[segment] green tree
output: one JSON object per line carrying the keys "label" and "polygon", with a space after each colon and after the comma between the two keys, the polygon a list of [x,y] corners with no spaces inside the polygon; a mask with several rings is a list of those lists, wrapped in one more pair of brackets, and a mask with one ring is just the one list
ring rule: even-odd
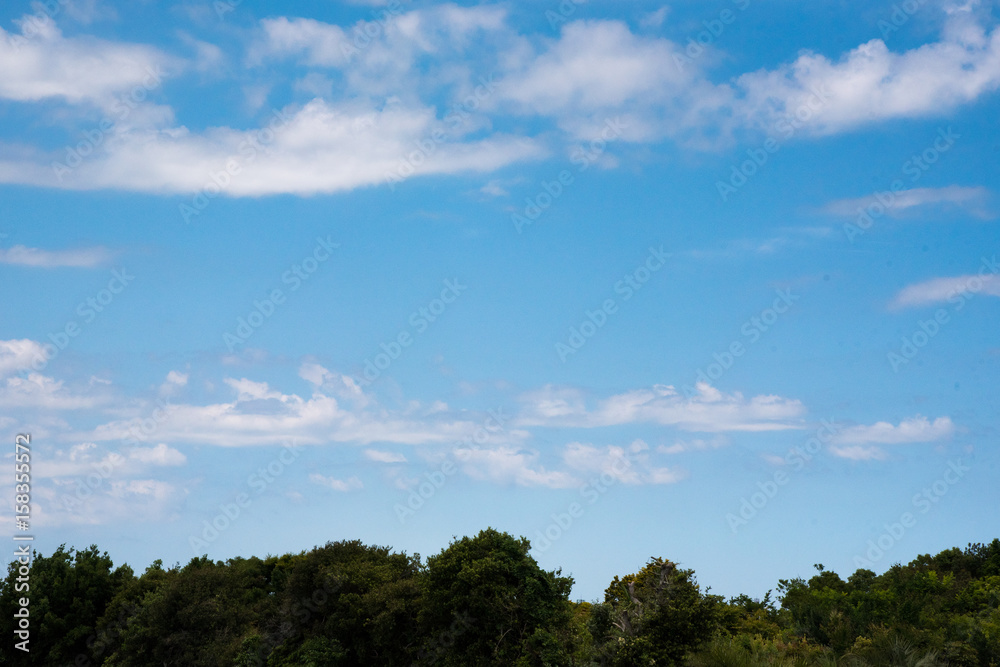
{"label": "green tree", "polygon": [[232,664],[243,645],[243,639],[251,633],[254,621],[273,606],[269,576],[274,564],[255,558],[214,562],[204,556],[192,559],[184,568],[173,568],[165,573],[157,568],[148,570],[135,593],[142,595],[134,615],[127,623],[105,664],[116,667],[144,664],[184,667],[206,667]]}
{"label": "green tree", "polygon": [[280,590],[276,616],[261,621],[261,653],[271,656],[266,664],[279,666],[324,665],[408,665],[416,651],[421,566],[419,556],[394,553],[387,547],[367,546],[358,541],[341,541],[293,557],[280,565]]}
{"label": "green tree", "polygon": [[420,619],[424,641],[418,658],[422,664],[453,665],[565,665],[571,662],[570,627],[572,612],[568,598],[573,579],[560,576],[560,571],[543,571],[529,554],[530,541],[491,529],[482,530],[477,536],[455,540],[439,554],[428,559],[424,581],[424,602]]}
{"label": "green tree", "polygon": [[[30,570],[30,590],[16,591],[17,562],[10,563],[7,576],[0,585],[0,631],[6,639],[0,646],[0,662],[14,665],[52,665],[71,664],[81,655],[86,656],[97,634],[97,626],[107,607],[117,593],[135,578],[129,566],[113,567],[113,562],[106,552],[102,554],[95,545],[79,551],[62,545],[48,558],[35,551]],[[13,613],[20,597],[28,597],[31,629],[30,653],[26,654],[13,648]]]}
{"label": "green tree", "polygon": [[591,627],[601,664],[618,666],[643,665],[680,665],[689,653],[706,643],[717,630],[722,610],[722,598],[702,593],[695,579],[693,570],[682,570],[669,560],[654,558],[638,573],[614,579],[606,591],[604,604],[594,608]]}

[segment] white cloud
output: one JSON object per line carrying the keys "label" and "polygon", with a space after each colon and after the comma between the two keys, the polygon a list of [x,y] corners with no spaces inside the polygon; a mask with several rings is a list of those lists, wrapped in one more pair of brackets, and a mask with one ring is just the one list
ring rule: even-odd
{"label": "white cloud", "polygon": [[68,16],[79,23],[88,24],[102,20],[111,20],[116,19],[118,15],[115,9],[101,0],[59,0],[59,4],[65,6]]}
{"label": "white cloud", "polygon": [[73,445],[67,450],[55,450],[39,460],[36,473],[39,478],[83,478],[95,472],[102,478],[135,476],[156,467],[177,467],[186,464],[187,458],[183,453],[162,443],[152,447],[129,447],[113,451],[103,450],[94,442],[84,442]]}
{"label": "white cloud", "polygon": [[831,446],[830,452],[838,457],[856,461],[884,460],[888,457],[885,450],[877,446],[867,445],[847,445],[839,446]]}
{"label": "white cloud", "polygon": [[[250,48],[248,56],[250,64],[260,64],[275,58],[293,58],[303,65],[342,70],[351,93],[386,97],[394,95],[410,98],[429,84],[455,83],[455,74],[468,77],[469,46],[483,46],[482,35],[499,36],[508,40],[513,36],[505,27],[506,10],[497,6],[463,7],[449,3],[403,13],[390,13],[377,21],[362,20],[352,25],[339,26],[305,18],[280,17],[262,20],[260,38]],[[494,47],[486,51],[495,58]]]}
{"label": "white cloud", "polygon": [[657,467],[651,464],[647,444],[640,440],[636,440],[627,448],[612,446],[601,448],[579,442],[569,443],[564,450],[563,459],[570,468],[579,472],[585,476],[602,475],[628,485],[653,484],[670,484],[681,480],[688,476],[686,472],[665,467]]}
{"label": "white cloud", "polygon": [[668,454],[678,454],[693,451],[701,451],[715,449],[729,445],[729,439],[725,436],[720,435],[709,439],[676,440],[673,445],[662,445],[657,448],[658,451]]}
{"label": "white cloud", "polygon": [[940,417],[932,421],[920,415],[900,421],[897,426],[887,422],[880,422],[870,425],[859,425],[841,430],[833,437],[830,448],[832,454],[839,457],[857,461],[884,460],[889,456],[886,450],[878,445],[894,445],[933,442],[949,438],[955,433],[955,427],[950,417]]}
{"label": "white cloud", "polygon": [[995,273],[985,274],[981,272],[979,275],[966,275],[962,276],[937,278],[908,286],[899,292],[890,304],[890,308],[897,309],[920,306],[947,301],[964,293],[963,299],[973,294],[980,293],[987,295],[1000,297],[1000,275]]}
{"label": "white cloud", "polygon": [[665,5],[652,12],[645,14],[640,20],[640,26],[649,29],[660,28],[662,25],[670,9],[669,6]]}
{"label": "white cloud", "polygon": [[369,449],[364,451],[364,456],[369,460],[381,463],[405,463],[407,460],[405,456],[399,453],[374,450]]}
{"label": "white cloud", "polygon": [[186,386],[190,375],[171,370],[167,375],[166,382],[179,386]]}
{"label": "white cloud", "polygon": [[28,102],[33,102],[50,98],[59,98],[71,103],[86,102],[109,108],[117,95],[137,86],[153,87],[165,74],[164,69],[174,64],[175,60],[149,46],[106,41],[92,38],[65,38],[50,17],[33,16],[22,19],[20,35],[11,34],[0,28],[0,98]]}
{"label": "white cloud", "polygon": [[215,45],[196,39],[185,33],[181,33],[179,36],[183,42],[187,44],[194,53],[193,62],[195,69],[201,72],[217,72],[223,68],[226,59],[224,53],[221,48]]}
{"label": "white cloud", "polygon": [[111,480],[109,495],[120,500],[130,499],[135,496],[148,496],[153,499],[161,501],[167,499],[175,490],[172,484],[158,480],[147,479],[139,480]]}
{"label": "white cloud", "polygon": [[[299,369],[303,376],[328,383],[348,398],[342,402],[317,386],[310,397],[282,393],[266,383],[243,378],[227,378],[223,381],[236,394],[232,402],[203,405],[172,403],[165,419],[157,426],[156,439],[169,443],[186,442],[232,447],[281,444],[290,439],[306,444],[343,443],[368,444],[378,442],[413,445],[455,442],[473,436],[483,419],[456,419],[437,409],[423,410],[420,402],[410,402],[403,411],[392,411],[379,406],[371,396],[363,394],[359,397],[353,394],[356,384],[344,384],[343,377],[308,362]],[[97,442],[127,438],[135,426],[132,420],[118,420],[104,424],[81,436]],[[515,431],[507,431],[507,437],[518,437]]]}
{"label": "white cloud", "polygon": [[31,368],[33,362],[46,359],[44,348],[41,343],[28,339],[13,339],[11,340],[0,340],[0,378]]}
{"label": "white cloud", "polygon": [[806,52],[787,65],[745,73],[730,83],[711,83],[706,71],[714,58],[686,59],[682,47],[666,39],[639,37],[618,21],[575,21],[564,26],[561,37],[540,53],[523,53],[510,73],[502,96],[520,112],[554,117],[563,129],[580,138],[594,138],[604,118],[620,116],[628,123],[622,138],[635,141],[670,137],[693,146],[716,146],[739,126],[775,133],[785,128],[777,122],[797,113],[808,122],[796,124],[802,134],[828,135],[889,119],[934,116],[974,100],[1000,86],[1000,30],[987,31],[966,14],[949,16],[941,40],[901,53],[891,52],[882,40],[875,39],[848,52],[836,60]]}
{"label": "white cloud", "polygon": [[[520,33],[508,24],[507,10],[498,6],[463,7],[449,3],[390,16],[388,20],[341,26],[293,16],[263,19],[247,60],[264,65],[277,58],[294,60],[301,72],[292,75],[295,104],[285,106],[272,139],[259,141],[270,129],[228,126],[199,129],[175,124],[172,109],[143,103],[77,167],[57,177],[50,165],[65,155],[29,147],[8,151],[0,161],[0,182],[80,190],[109,189],[194,195],[212,183],[211,176],[232,165],[238,172],[223,189],[223,197],[332,193],[380,184],[417,153],[416,175],[484,173],[549,155],[548,144],[593,140],[612,121],[621,140],[636,142],[670,138],[686,146],[719,147],[738,129],[774,130],[776,120],[814,102],[804,134],[827,135],[889,119],[933,116],[976,99],[1000,86],[1000,29],[986,30],[968,11],[949,14],[939,41],[903,52],[893,52],[880,40],[873,40],[834,59],[806,52],[789,63],[715,83],[708,74],[716,55],[677,65],[684,46],[662,38],[635,34],[624,22],[607,20],[570,21],[555,40]],[[0,97],[28,101],[59,99],[71,104],[109,106],[116,96],[181,63],[148,46],[65,36],[47,19],[32,38],[13,42],[7,33],[0,34]],[[899,204],[901,211],[935,203],[975,208],[978,190],[911,190]],[[553,120],[563,133],[532,130],[507,135],[492,129],[502,113]],[[444,121],[453,105],[468,99],[482,76],[500,81],[456,127]],[[262,68],[243,87],[253,108],[264,104],[272,86]],[[216,62],[227,56],[213,46],[184,37],[193,48]],[[664,7],[643,19],[643,26],[653,27],[665,16]],[[367,28],[377,33],[359,47],[355,35]],[[605,166],[615,166],[617,158],[608,152],[599,157]],[[435,146],[430,155],[418,155],[418,142]],[[440,141],[429,139],[438,128],[444,131]],[[816,106],[815,90],[827,98]],[[498,185],[483,192],[498,195]],[[305,102],[302,93],[319,96]]]}
{"label": "white cloud", "polygon": [[189,379],[189,375],[178,371],[171,370],[164,381],[159,388],[159,392],[161,396],[170,396],[177,392],[178,389],[187,385]]}
{"label": "white cloud", "polygon": [[337,398],[351,401],[355,406],[362,408],[368,405],[371,401],[353,377],[331,371],[316,363],[306,362],[300,366],[299,375],[308,382],[313,385],[316,390],[322,390],[330,392]]}
{"label": "white cloud", "polygon": [[453,456],[460,464],[462,471],[474,479],[503,484],[511,484],[528,487],[537,486],[552,488],[569,488],[581,484],[572,474],[560,471],[549,471],[536,463],[540,455],[536,451],[506,446],[491,448],[469,447],[458,448],[453,451]]}
{"label": "white cloud", "polygon": [[[39,155],[32,164],[15,159],[0,160],[0,182],[17,183],[85,190],[106,188],[194,195],[212,183],[211,174],[224,173],[229,183],[223,189],[224,196],[237,197],[289,193],[303,195],[334,192],[386,183],[390,174],[402,180],[409,176],[491,171],[516,162],[541,158],[547,151],[530,138],[496,134],[465,142],[436,118],[433,107],[376,107],[351,102],[336,106],[317,98],[300,109],[276,112],[269,124],[257,130],[239,130],[226,127],[212,128],[197,135],[186,128],[136,128],[108,137],[92,156],[68,173],[56,174],[45,156]],[[434,148],[422,152],[417,141]],[[378,130],[367,130],[374,122]]]}
{"label": "white cloud", "polygon": [[186,463],[186,457],[179,451],[170,447],[163,443],[160,443],[155,446],[150,448],[136,447],[128,450],[127,455],[129,459],[142,463],[160,466],[178,466]]}
{"label": "white cloud", "polygon": [[833,442],[837,444],[867,444],[871,443],[890,444],[929,442],[950,437],[954,432],[954,424],[949,417],[937,417],[933,422],[922,416],[916,416],[901,421],[897,426],[887,422],[881,422],[871,425],[859,425],[843,429],[834,436]]}
{"label": "white cloud", "polygon": [[632,34],[625,24],[617,21],[577,21],[564,26],[560,38],[546,51],[526,62],[525,70],[505,88],[504,97],[538,113],[546,114],[563,112],[573,108],[589,111],[618,108],[641,97],[662,95],[671,84],[677,85],[685,79],[671,59],[676,50],[667,40],[641,38]]}
{"label": "white cloud", "polygon": [[353,49],[352,39],[344,29],[339,26],[321,22],[313,19],[279,17],[260,21],[264,37],[251,51],[251,61],[259,62],[266,58],[277,57],[300,56],[307,65],[339,67],[348,64]]}
{"label": "white cloud", "polygon": [[6,264],[26,266],[38,268],[60,268],[64,267],[85,268],[92,268],[106,263],[114,256],[108,249],[101,247],[84,248],[72,250],[53,251],[27,247],[22,245],[16,245],[9,248],[0,248],[0,264]]}
{"label": "white cloud", "polygon": [[805,412],[800,401],[771,395],[756,396],[748,400],[739,392],[725,395],[707,384],[698,383],[696,396],[684,397],[671,386],[657,385],[651,389],[635,390],[596,401],[592,408],[588,408],[583,393],[574,389],[562,389],[549,386],[522,396],[523,410],[517,421],[522,425],[581,427],[589,428],[632,423],[657,423],[695,432],[766,431],[799,428],[796,418]]}
{"label": "white cloud", "polygon": [[106,397],[92,392],[87,395],[77,394],[65,387],[63,381],[58,381],[37,372],[31,372],[22,377],[7,377],[0,385],[0,407],[9,408],[39,408],[51,410],[77,410],[96,407],[106,402]]}
{"label": "white cloud", "polygon": [[452,454],[463,473],[477,480],[528,487],[566,488],[579,487],[589,479],[598,477],[607,478],[629,485],[674,483],[688,476],[685,471],[654,465],[648,452],[649,448],[645,442],[637,440],[627,447],[612,446],[600,447],[585,443],[571,442],[563,449],[561,459],[567,470],[549,469],[539,463],[540,453],[535,450],[504,445],[496,447],[462,447],[454,449]]}
{"label": "white cloud", "polygon": [[835,62],[821,55],[805,52],[790,64],[746,74],[736,80],[743,97],[735,109],[749,122],[772,128],[777,118],[810,107],[809,117],[803,131],[813,134],[830,134],[888,119],[939,115],[995,89],[1000,85],[1000,30],[988,32],[966,15],[953,15],[947,20],[942,40],[899,53],[892,53],[881,39],[875,39],[852,50]]}
{"label": "white cloud", "polygon": [[480,188],[480,192],[488,196],[495,197],[508,196],[508,191],[502,186],[500,181],[495,179],[490,181]]}
{"label": "white cloud", "polygon": [[[921,188],[905,190],[888,195],[882,194],[883,199],[890,197],[886,212],[891,215],[918,208],[949,206],[965,211],[979,218],[992,217],[986,209],[985,205],[990,196],[990,191],[984,187],[947,186],[939,188]],[[872,195],[865,197],[839,200],[828,203],[823,210],[828,213],[841,216],[857,216],[859,209],[864,209],[876,203],[881,204],[878,197]]]}
{"label": "white cloud", "polygon": [[699,77],[695,68],[683,69],[677,66],[674,57],[683,55],[681,49],[669,40],[635,36],[624,23],[617,21],[575,21],[564,26],[560,37],[539,54],[523,54],[519,66],[507,74],[499,98],[518,113],[555,117],[561,127],[576,138],[596,140],[608,119],[620,118],[619,138],[635,141],[680,135],[695,128],[695,118],[708,107],[720,108],[727,98],[718,89]]}
{"label": "white cloud", "polygon": [[311,482],[327,487],[339,492],[347,492],[359,490],[364,486],[361,480],[356,477],[351,477],[346,480],[341,480],[326,476],[316,473],[308,475]]}
{"label": "white cloud", "polygon": [[64,499],[72,498],[79,487],[77,480],[54,480],[53,484],[33,487],[33,524],[48,527],[57,527],[69,525],[126,525],[135,523],[146,525],[152,522],[169,521],[178,517],[178,510],[188,491],[167,481],[152,479],[109,479],[79,500],[66,504]]}

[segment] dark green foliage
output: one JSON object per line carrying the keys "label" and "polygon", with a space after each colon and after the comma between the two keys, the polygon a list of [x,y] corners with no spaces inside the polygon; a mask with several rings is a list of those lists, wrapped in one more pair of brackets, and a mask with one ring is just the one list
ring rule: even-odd
{"label": "dark green foliage", "polygon": [[[35,552],[30,574],[30,590],[18,592],[16,583],[18,562],[12,562],[0,591],[0,626],[4,639],[0,657],[11,657],[9,664],[30,665],[72,664],[79,655],[89,654],[88,643],[93,644],[96,639],[98,625],[112,599],[134,576],[128,565],[114,569],[110,556],[99,552],[96,546],[78,551],[60,546],[50,557],[44,557]],[[30,653],[13,650],[13,615],[17,599],[28,597],[31,628]]]}
{"label": "dark green foliage", "polygon": [[407,664],[417,640],[416,619],[419,607],[421,566],[418,558],[392,553],[388,547],[368,547],[357,541],[331,543],[305,554],[293,557],[279,568],[282,585],[276,615],[261,626],[263,653],[271,653],[267,665],[335,664],[340,665],[386,665]]}
{"label": "dark green foliage", "polygon": [[1000,540],[918,557],[908,565],[894,565],[881,575],[862,568],[845,579],[820,565],[812,578],[779,581],[779,601],[738,596],[726,601],[699,588],[692,571],[656,557],[637,573],[613,578],[602,603],[568,602],[572,579],[542,570],[530,555],[528,540],[490,529],[458,540],[429,560],[354,541],[334,542],[302,554],[214,562],[204,557],[166,570],[158,560],[139,576],[92,547],[79,551],[61,547],[48,557],[35,553],[28,592],[18,592],[16,562],[0,585],[0,629],[11,639],[17,598],[30,597],[31,653],[16,651],[11,640],[0,643],[0,664],[56,666],[289,667],[441,665],[585,666],[688,665],[695,667],[1000,667]]}
{"label": "dark green foliage", "polygon": [[686,655],[710,639],[720,618],[721,600],[715,596],[703,595],[694,578],[694,570],[682,570],[669,561],[654,557],[640,572],[620,578],[615,577],[605,594],[605,602],[593,611],[592,633],[598,646],[597,654],[602,664],[619,666],[638,665],[679,665]]}
{"label": "dark green foliage", "polygon": [[114,667],[141,664],[206,666],[221,664],[232,664],[255,620],[263,613],[272,610],[270,576],[274,564],[256,558],[214,562],[205,557],[193,559],[186,567],[165,572],[157,568],[148,570],[134,587],[123,592],[122,608],[136,606],[134,615],[125,625],[104,664]]}
{"label": "dark green foliage", "polygon": [[570,664],[567,642],[572,611],[568,601],[573,579],[551,572],[543,571],[529,554],[530,542],[488,528],[475,537],[455,541],[439,555],[429,558],[424,583],[424,599],[421,616],[421,625],[425,641],[420,657],[422,662],[444,665],[551,665]]}

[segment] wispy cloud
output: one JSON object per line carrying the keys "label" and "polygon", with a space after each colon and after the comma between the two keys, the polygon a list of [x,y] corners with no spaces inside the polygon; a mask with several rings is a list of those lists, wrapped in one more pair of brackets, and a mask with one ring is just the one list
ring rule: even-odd
{"label": "wispy cloud", "polygon": [[101,246],[68,250],[47,250],[16,245],[9,248],[0,248],[0,264],[27,266],[37,268],[94,268],[105,264],[113,258],[114,254],[106,248]]}
{"label": "wispy cloud", "polygon": [[404,463],[408,461],[404,454],[399,453],[376,450],[369,449],[364,451],[364,455],[368,460],[381,463]]}
{"label": "wispy cloud", "polygon": [[703,432],[787,430],[801,427],[797,420],[806,410],[800,401],[772,395],[756,396],[747,400],[740,392],[725,394],[705,383],[698,383],[696,396],[685,397],[670,385],[657,385],[651,389],[639,389],[590,402],[581,390],[550,386],[522,395],[523,410],[518,419],[520,425],[575,427],[591,428],[632,423],[652,423],[673,426],[686,431]]}
{"label": "wispy cloud", "polygon": [[129,446],[112,451],[104,449],[92,442],[81,442],[66,448],[48,448],[43,456],[39,456],[32,475],[38,481],[32,490],[39,502],[32,510],[39,525],[56,526],[71,524],[90,525],[165,520],[178,509],[187,491],[158,477],[168,468],[178,468],[186,464],[187,459],[183,453],[162,443],[152,447]]}
{"label": "wispy cloud", "polygon": [[0,408],[37,408],[53,411],[89,409],[107,403],[109,397],[93,390],[86,392],[78,392],[66,386],[64,381],[54,379],[37,372],[30,372],[22,376],[10,377],[0,380]]}
{"label": "wispy cloud", "polygon": [[[995,217],[986,207],[992,193],[985,187],[967,187],[954,185],[940,188],[920,188],[900,191],[892,194],[891,203],[885,208],[888,215],[898,215],[906,211],[922,208],[932,208],[949,207],[964,211],[980,219],[985,219]],[[852,217],[858,215],[858,211],[880,202],[875,194],[866,197],[836,200],[825,205],[823,211],[832,215]]]}
{"label": "wispy cloud", "polygon": [[728,437],[719,435],[709,439],[676,440],[673,445],[662,445],[657,448],[659,452],[670,454],[678,454],[686,452],[710,450],[720,448],[728,445],[730,441]]}
{"label": "wispy cloud", "polygon": [[860,425],[843,429],[833,437],[833,442],[840,444],[866,444],[870,443],[893,444],[936,441],[951,436],[955,428],[950,417],[940,417],[932,421],[923,416],[916,416],[901,421],[897,426],[887,422],[880,422],[870,425]]}
{"label": "wispy cloud", "polygon": [[949,417],[938,417],[932,421],[920,415],[900,421],[897,426],[887,422],[880,422],[870,425],[859,425],[843,429],[833,437],[830,449],[831,453],[839,457],[854,460],[881,460],[887,458],[888,454],[886,450],[878,445],[893,445],[934,442],[950,438],[955,432],[955,425]]}
{"label": "wispy cloud", "polygon": [[97,470],[104,471],[106,476],[112,473],[117,477],[126,477],[146,473],[153,468],[183,466],[187,461],[186,456],[179,451],[162,443],[152,447],[133,446],[116,451],[103,451],[96,443],[85,442],[71,446],[68,450],[59,450],[46,457],[38,466],[36,473],[39,478],[64,478],[83,477]]}
{"label": "wispy cloud", "polygon": [[462,471],[474,479],[496,483],[530,487],[567,488],[578,486],[580,482],[569,472],[547,469],[538,463],[539,452],[530,449],[506,446],[488,448],[480,447],[464,447],[455,449],[452,454],[459,464]]}
{"label": "wispy cloud", "polygon": [[349,492],[362,489],[364,486],[363,482],[357,477],[351,477],[345,480],[338,479],[317,473],[309,474],[309,480],[314,483],[334,490],[340,492]]}
{"label": "wispy cloud", "polygon": [[590,444],[575,442],[567,445],[563,454],[564,461],[572,469],[585,476],[602,475],[628,485],[655,484],[671,484],[687,478],[687,471],[652,464],[648,444],[641,440],[635,440],[627,448],[618,446],[596,447]]}
{"label": "wispy cloud", "polygon": [[[1,181],[84,190],[108,188],[166,193],[194,194],[209,186],[217,187],[210,177],[222,168],[231,170],[223,194],[233,197],[289,193],[302,195],[337,192],[385,183],[388,175],[416,168],[405,159],[416,151],[420,174],[452,174],[464,172],[489,172],[516,162],[538,159],[548,153],[542,144],[530,138],[497,134],[469,141],[444,126],[431,107],[412,105],[380,108],[353,102],[335,104],[316,99],[299,108],[290,107],[276,115],[268,125],[254,129],[219,128],[208,134],[196,134],[180,128],[146,128],[125,134],[68,173],[57,175],[48,167],[0,161]],[[420,153],[419,146],[430,146]]]}
{"label": "wispy cloud", "polygon": [[897,294],[890,304],[890,308],[895,309],[920,306],[935,303],[944,302],[962,293],[981,293],[987,295],[1000,297],[1000,274],[986,274],[936,278],[906,287]]}
{"label": "wispy cloud", "polygon": [[[305,363],[299,371],[313,384],[313,394],[308,397],[278,391],[266,383],[244,378],[226,378],[224,382],[234,396],[229,402],[207,404],[171,403],[170,418],[158,427],[157,438],[168,443],[197,443],[229,447],[277,445],[291,438],[305,444],[345,443],[366,444],[379,442],[409,445],[436,444],[461,441],[475,433],[481,421],[470,417],[458,418],[454,414],[438,410],[422,410],[418,403],[410,403],[405,410],[391,410],[380,405],[372,395],[363,393],[351,379],[312,363]],[[119,439],[127,436],[133,423],[126,420],[115,420],[79,436],[98,442]],[[516,431],[505,431],[508,438],[522,437]]]}

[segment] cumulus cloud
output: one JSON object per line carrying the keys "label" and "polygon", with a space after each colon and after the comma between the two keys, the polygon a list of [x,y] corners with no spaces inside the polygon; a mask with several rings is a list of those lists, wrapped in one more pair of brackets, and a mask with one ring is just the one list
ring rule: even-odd
{"label": "cumulus cloud", "polygon": [[26,16],[21,21],[21,34],[12,34],[0,28],[0,98],[25,102],[32,102],[52,98],[60,99],[70,103],[88,103],[108,108],[118,95],[136,86],[152,87],[151,81],[162,79],[166,68],[176,66],[178,61],[149,46],[106,41],[93,38],[66,38],[52,20],[46,16]]}
{"label": "cumulus cloud", "polygon": [[504,27],[506,10],[497,6],[465,7],[447,3],[442,5],[400,13],[387,12],[377,21],[362,20],[350,26],[341,26],[306,18],[288,17],[269,18],[261,20],[261,34],[249,52],[250,61],[255,64],[277,58],[294,58],[306,65],[339,69],[351,66],[350,76],[357,77],[357,69],[366,75],[374,70],[410,71],[419,55],[432,54],[440,60],[445,53],[452,53],[470,45],[470,37],[478,33],[498,31]]}
{"label": "cumulus cloud", "polygon": [[[622,21],[572,21],[563,26],[559,39],[543,42],[544,47],[535,52],[521,50],[507,60],[508,71],[503,75],[508,83],[494,101],[498,108],[515,114],[550,118],[575,142],[598,142],[602,141],[649,142],[668,138],[688,148],[715,150],[732,138],[734,107],[739,101],[731,83],[712,83],[705,70],[711,58],[685,64],[683,46],[663,38],[636,35]],[[601,158],[607,166],[615,166],[616,160],[608,153]]]}
{"label": "cumulus cloud", "polygon": [[882,40],[874,39],[834,59],[806,51],[789,63],[740,75],[731,82],[713,83],[706,69],[711,58],[690,62],[679,45],[666,39],[634,35],[625,24],[614,21],[575,21],[564,26],[560,37],[540,52],[522,55],[519,67],[509,73],[512,85],[504,90],[504,100],[515,104],[517,112],[554,117],[562,128],[579,137],[592,137],[602,118],[620,115],[630,122],[624,140],[641,140],[670,137],[692,145],[716,145],[701,139],[702,135],[728,137],[735,128],[752,129],[774,133],[785,128],[779,121],[795,119],[801,134],[828,135],[889,119],[939,115],[1000,87],[1000,31],[986,29],[966,12],[948,16],[940,41],[902,52],[892,52]]}
{"label": "cumulus cloud", "polygon": [[[335,25],[308,18],[281,16],[263,19],[247,52],[252,76],[279,59],[300,70],[274,121],[196,129],[174,122],[172,109],[144,103],[132,111],[126,126],[116,127],[77,168],[56,174],[50,164],[65,156],[29,146],[6,152],[0,163],[0,182],[69,189],[113,189],[192,196],[213,185],[212,174],[226,173],[222,196],[307,195],[339,192],[385,183],[388,174],[427,175],[486,173],[549,155],[554,144],[571,145],[596,138],[612,120],[619,140],[642,143],[669,138],[688,147],[718,147],[737,131],[774,132],[779,120],[806,109],[810,118],[801,135],[829,135],[890,119],[934,116],[979,98],[1000,86],[1000,33],[969,12],[949,13],[938,41],[895,53],[878,38],[833,58],[806,52],[787,63],[714,82],[710,70],[715,58],[704,57],[679,67],[683,46],[666,39],[636,33],[621,20],[568,21],[554,40],[516,30],[503,7],[444,4],[350,25]],[[83,107],[108,106],[123,92],[173,68],[180,62],[148,46],[65,36],[47,19],[29,37],[0,34],[0,97],[31,103],[54,100]],[[938,203],[976,209],[979,190],[911,190],[900,203],[900,211]],[[273,86],[250,80],[254,108],[263,104]],[[514,123],[520,129],[510,134],[493,129],[510,118],[546,120],[542,123]],[[216,61],[227,56],[212,45],[187,41]],[[665,16],[662,10],[646,17],[643,24],[651,28]],[[450,110],[469,101],[455,123],[447,122]],[[548,122],[562,131],[549,133]]]}
{"label": "cumulus cloud", "polygon": [[[678,97],[693,105],[694,71],[686,72],[675,65],[674,57],[682,51],[668,40],[635,36],[624,23],[617,21],[579,21],[565,25],[559,39],[551,42],[543,52],[524,59],[522,68],[507,75],[508,84],[501,92],[501,98],[519,113],[555,116],[566,130],[580,137],[592,136],[609,115],[625,115],[624,131],[629,139],[640,139],[662,135],[669,126],[656,118],[669,105],[676,116]],[[707,94],[711,91],[705,86],[700,92]]]}
{"label": "cumulus cloud", "polygon": [[12,340],[0,340],[0,378],[31,368],[33,363],[37,360],[46,360],[44,347],[41,343],[28,339],[14,339]]}
{"label": "cumulus cloud", "polygon": [[348,31],[339,26],[305,18],[278,17],[261,21],[262,37],[251,51],[251,61],[259,62],[265,59],[296,56],[302,58],[303,62],[310,65],[337,67],[345,65],[349,62],[351,51],[355,49]]}
{"label": "cumulus cloud", "polygon": [[776,119],[809,107],[805,132],[818,135],[831,134],[888,119],[939,115],[995,89],[1000,85],[1000,30],[988,31],[965,13],[949,16],[941,40],[899,53],[893,53],[881,39],[874,39],[853,49],[835,61],[814,53],[804,53],[791,63],[776,68],[744,74],[735,82],[743,97],[736,108],[748,123],[773,128]]}
{"label": "cumulus cloud", "polygon": [[161,396],[171,396],[181,388],[187,385],[189,378],[188,374],[172,370],[167,375],[164,382],[160,385],[159,392]]}

